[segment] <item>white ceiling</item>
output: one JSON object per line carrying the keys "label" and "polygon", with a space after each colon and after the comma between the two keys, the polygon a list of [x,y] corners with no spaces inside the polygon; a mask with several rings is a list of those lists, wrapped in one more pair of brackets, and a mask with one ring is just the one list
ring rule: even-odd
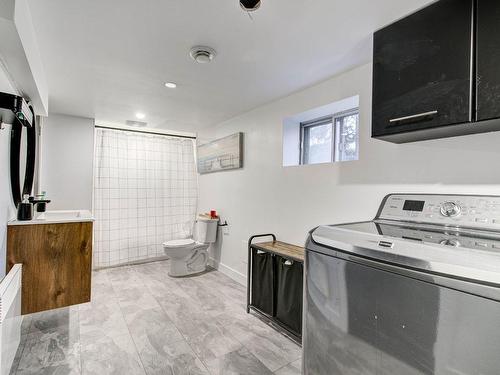
{"label": "white ceiling", "polygon": [[[349,68],[369,61],[371,56],[371,35],[374,30],[430,2],[426,0],[263,0],[261,9],[252,15],[253,20],[239,8],[238,0],[99,0],[74,1],[62,0],[29,0],[49,88],[51,112],[90,117],[105,121],[122,122],[135,119],[135,112],[144,112],[149,126],[188,131],[215,124],[268,102],[318,82]],[[191,47],[199,44],[211,46],[219,53],[211,64],[200,65],[193,62],[188,54]],[[177,82],[178,89],[166,89],[163,84],[167,81]]]}

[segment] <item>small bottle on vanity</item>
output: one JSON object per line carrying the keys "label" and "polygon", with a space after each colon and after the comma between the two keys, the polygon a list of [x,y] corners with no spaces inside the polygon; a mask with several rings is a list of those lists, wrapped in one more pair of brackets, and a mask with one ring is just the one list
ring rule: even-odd
{"label": "small bottle on vanity", "polygon": [[17,208],[17,219],[20,221],[25,221],[32,220],[33,216],[33,205],[29,200],[29,195],[25,194],[21,203],[20,202]]}

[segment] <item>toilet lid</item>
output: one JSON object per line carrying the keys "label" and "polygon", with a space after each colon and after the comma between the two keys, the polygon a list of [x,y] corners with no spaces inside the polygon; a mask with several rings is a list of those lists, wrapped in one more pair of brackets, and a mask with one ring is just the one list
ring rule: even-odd
{"label": "toilet lid", "polygon": [[196,242],[192,239],[180,239],[178,240],[172,240],[164,243],[164,246],[169,247],[187,247],[191,246]]}

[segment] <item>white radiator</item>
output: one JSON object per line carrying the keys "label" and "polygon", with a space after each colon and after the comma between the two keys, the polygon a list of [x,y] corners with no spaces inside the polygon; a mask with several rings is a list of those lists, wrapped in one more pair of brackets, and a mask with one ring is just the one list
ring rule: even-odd
{"label": "white radiator", "polygon": [[16,264],[4,278],[0,283],[0,375],[5,375],[9,374],[16,352],[20,343],[21,335],[21,325],[22,321],[21,310],[21,286],[22,264]]}

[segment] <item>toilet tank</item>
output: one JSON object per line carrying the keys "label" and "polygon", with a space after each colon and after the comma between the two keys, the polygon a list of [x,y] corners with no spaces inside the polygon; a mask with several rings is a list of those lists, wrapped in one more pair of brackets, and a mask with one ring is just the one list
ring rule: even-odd
{"label": "toilet tank", "polygon": [[201,217],[198,217],[196,224],[197,237],[196,238],[198,242],[205,243],[214,243],[216,240],[218,219],[213,219]]}

